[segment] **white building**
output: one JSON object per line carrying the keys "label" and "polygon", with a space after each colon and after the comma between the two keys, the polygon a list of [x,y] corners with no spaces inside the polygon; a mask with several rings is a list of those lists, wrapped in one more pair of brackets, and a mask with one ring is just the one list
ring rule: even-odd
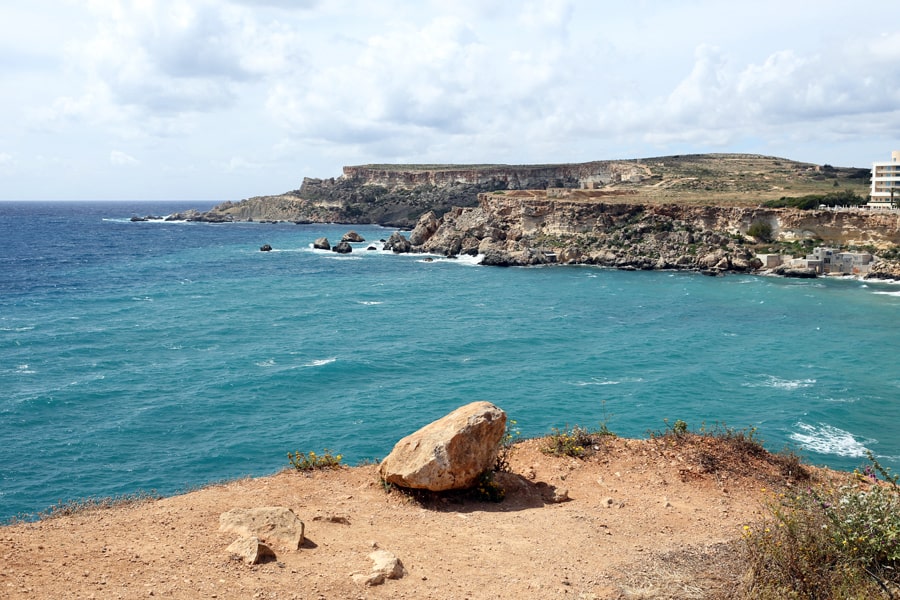
{"label": "white building", "polygon": [[900,204],[900,151],[893,151],[889,162],[873,162],[871,182],[870,201],[866,204],[870,208],[892,208],[895,202]]}

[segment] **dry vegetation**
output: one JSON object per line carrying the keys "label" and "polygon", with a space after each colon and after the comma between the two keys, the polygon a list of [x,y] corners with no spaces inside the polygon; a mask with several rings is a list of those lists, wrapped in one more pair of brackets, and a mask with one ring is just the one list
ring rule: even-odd
{"label": "dry vegetation", "polygon": [[[551,193],[588,201],[600,199],[605,202],[650,203],[666,203],[727,206],[758,206],[769,200],[849,190],[863,197],[869,193],[869,170],[862,168],[842,168],[798,162],[782,158],[739,154],[703,154],[652,158],[626,161],[646,167],[649,176],[639,183],[625,183],[605,187],[600,190],[573,190],[569,192],[554,189]],[[526,192],[541,195],[545,192]]]}

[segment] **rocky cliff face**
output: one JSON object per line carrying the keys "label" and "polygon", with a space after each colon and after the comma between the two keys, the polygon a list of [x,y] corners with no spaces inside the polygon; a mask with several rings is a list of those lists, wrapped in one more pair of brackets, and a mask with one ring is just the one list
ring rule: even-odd
{"label": "rocky cliff face", "polygon": [[300,189],[282,195],[255,197],[236,203],[227,202],[216,207],[204,216],[209,220],[271,220],[358,223],[375,223],[402,228],[411,228],[423,212],[432,211],[440,215],[456,207],[476,206],[479,193],[501,190],[571,188],[639,181],[649,176],[649,169],[635,162],[623,161],[596,161],[589,163],[533,166],[476,165],[444,167],[377,165],[344,167],[342,177],[328,179],[304,178]]}
{"label": "rocky cliff face", "polygon": [[506,265],[528,265],[548,263],[592,264],[635,269],[695,269],[713,272],[754,270],[760,267],[752,244],[757,241],[746,234],[752,225],[761,222],[769,223],[775,238],[786,241],[815,238],[825,244],[893,246],[900,240],[900,219],[897,215],[736,207],[661,205],[605,201],[602,192],[585,199],[586,192],[536,193],[532,191],[480,194],[478,207],[453,209],[440,218],[433,214],[423,215],[410,237],[418,251],[449,255],[466,254],[484,254],[483,264]]}

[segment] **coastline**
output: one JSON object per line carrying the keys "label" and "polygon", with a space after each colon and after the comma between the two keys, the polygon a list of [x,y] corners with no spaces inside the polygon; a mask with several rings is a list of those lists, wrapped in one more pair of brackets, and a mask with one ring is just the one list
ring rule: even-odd
{"label": "coastline", "polygon": [[[792,481],[767,460],[739,456],[702,438],[683,445],[660,440],[612,439],[588,459],[548,455],[541,450],[542,439],[521,441],[512,453],[506,500],[496,503],[456,499],[417,500],[380,486],[373,465],[305,473],[286,470],[271,476],[213,485],[181,495],[77,512],[33,523],[22,523],[1,527],[6,568],[0,576],[0,588],[11,597],[107,597],[326,598],[366,596],[372,598],[483,598],[557,595],[611,599],[639,593],[642,598],[695,597],[690,590],[733,592],[741,580],[741,527],[758,520],[770,491]],[[306,541],[298,551],[276,547],[276,560],[251,567],[233,559],[226,549],[235,535],[219,531],[219,515],[235,507],[287,506],[306,523]],[[375,587],[361,587],[350,574],[367,570],[373,548],[385,549],[402,560],[407,575]],[[549,504],[538,490],[547,485],[566,489],[570,501]],[[841,475],[811,468],[820,481]]]}

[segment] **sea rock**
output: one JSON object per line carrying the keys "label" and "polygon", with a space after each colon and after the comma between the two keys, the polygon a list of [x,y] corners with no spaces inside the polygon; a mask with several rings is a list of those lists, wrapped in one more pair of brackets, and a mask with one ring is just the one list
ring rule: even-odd
{"label": "sea rock", "polygon": [[331,245],[326,237],[321,237],[316,239],[313,243],[313,249],[329,250],[331,249]]}
{"label": "sea rock", "polygon": [[495,462],[500,441],[505,433],[506,413],[490,402],[480,401],[463,406],[400,440],[379,466],[379,473],[384,481],[401,487],[437,491],[471,488],[480,475],[491,468]]}
{"label": "sea rock", "polygon": [[267,252],[272,251],[272,246],[268,244],[265,244],[260,247],[260,251]]}
{"label": "sea rock", "polygon": [[233,509],[220,515],[220,525],[219,530],[225,532],[233,532],[248,538],[258,537],[268,542],[278,541],[293,549],[298,549],[304,540],[304,524],[289,508],[279,507],[260,507],[248,509]]}
{"label": "sea rock", "polygon": [[384,244],[383,250],[390,250],[396,253],[408,253],[411,249],[411,243],[399,232],[394,232]]}
{"label": "sea rock", "polygon": [[409,241],[414,246],[420,246],[430,239],[440,226],[440,221],[432,210],[421,215],[414,229],[410,234]]}
{"label": "sea rock", "polygon": [[251,537],[241,537],[228,546],[227,551],[240,557],[248,564],[258,564],[263,562],[267,562],[276,558],[275,552],[267,545],[262,542],[258,537],[253,536]]}
{"label": "sea rock", "polygon": [[364,238],[356,232],[351,230],[343,235],[341,241],[344,242],[352,242],[354,243],[365,242]]}
{"label": "sea rock", "polygon": [[352,253],[352,248],[349,242],[345,241],[341,241],[332,248],[332,251],[343,254]]}

